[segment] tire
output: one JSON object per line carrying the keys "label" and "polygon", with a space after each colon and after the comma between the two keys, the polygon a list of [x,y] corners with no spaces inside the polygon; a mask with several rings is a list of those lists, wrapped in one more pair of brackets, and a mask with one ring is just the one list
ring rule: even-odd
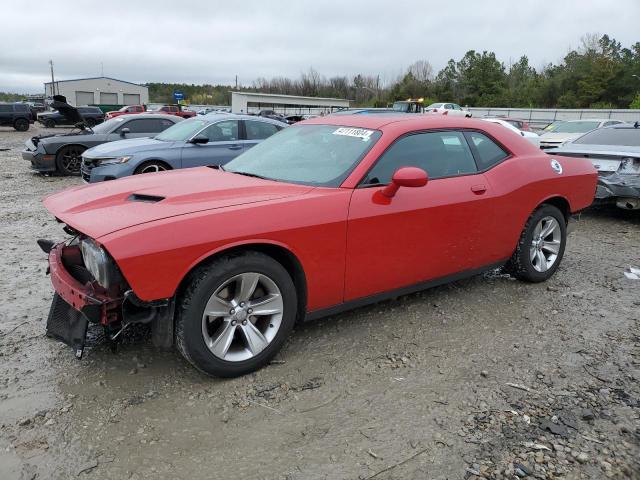
{"label": "tire", "polygon": [[28,119],[20,118],[15,120],[14,125],[14,129],[21,132],[28,131],[29,127],[29,123]]}
{"label": "tire", "polygon": [[[230,378],[250,373],[266,365],[280,349],[293,328],[297,313],[297,292],[291,277],[282,265],[269,256],[256,252],[248,252],[242,254],[222,257],[197,268],[189,277],[187,287],[178,300],[176,312],[175,343],[182,356],[199,370],[209,375]],[[206,308],[221,315],[205,315]],[[256,315],[257,309],[266,312]]]}
{"label": "tire", "polygon": [[56,155],[56,167],[59,174],[67,176],[79,176],[82,161],[81,156],[86,149],[85,147],[78,145],[68,145],[59,150]]}
{"label": "tire", "polygon": [[148,161],[143,163],[136,168],[134,172],[134,175],[140,174],[160,172],[161,171],[166,171],[172,169],[168,165],[161,161],[157,161]]}
{"label": "tire", "polygon": [[543,204],[530,216],[521,234],[516,250],[506,266],[506,270],[515,277],[521,280],[535,283],[545,281],[553,275],[559,266],[563,256],[566,244],[566,219],[560,210],[553,205]]}
{"label": "tire", "polygon": [[45,128],[54,128],[55,126],[55,122],[51,119],[46,119],[41,123],[43,124]]}

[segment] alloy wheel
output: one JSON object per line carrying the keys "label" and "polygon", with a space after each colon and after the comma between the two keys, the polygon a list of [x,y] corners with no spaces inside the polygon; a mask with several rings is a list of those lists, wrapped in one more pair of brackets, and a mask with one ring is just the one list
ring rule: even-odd
{"label": "alloy wheel", "polygon": [[79,148],[70,147],[63,153],[62,158],[62,165],[65,170],[72,173],[79,173],[81,168],[82,154],[84,150]]}
{"label": "alloy wheel", "polygon": [[202,334],[206,345],[215,356],[228,362],[239,362],[253,358],[265,349],[275,337],[282,322],[284,305],[280,290],[274,281],[266,275],[254,272],[247,272],[235,276],[223,282],[210,297],[205,307],[202,319]]}
{"label": "alloy wheel", "polygon": [[142,168],[141,168],[139,173],[151,173],[155,172],[166,171],[166,169],[163,165],[155,163],[147,165]]}
{"label": "alloy wheel", "polygon": [[546,216],[540,220],[534,229],[530,249],[530,260],[535,270],[539,272],[545,272],[551,268],[555,263],[558,257],[560,251],[562,239],[562,232],[558,222],[553,216]]}

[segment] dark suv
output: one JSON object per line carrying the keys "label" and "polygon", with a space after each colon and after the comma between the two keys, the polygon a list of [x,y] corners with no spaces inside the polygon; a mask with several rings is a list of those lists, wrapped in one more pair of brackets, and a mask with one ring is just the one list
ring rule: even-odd
{"label": "dark suv", "polygon": [[34,116],[29,106],[24,103],[0,103],[0,126],[10,126],[19,131],[26,131],[29,129],[29,125],[34,122]]}
{"label": "dark suv", "polygon": [[[48,128],[52,128],[58,125],[75,125],[68,118],[58,111],[40,113],[36,116],[39,123]],[[82,106],[77,108],[77,110],[85,124],[90,127],[95,126],[95,125],[104,121],[105,115],[100,108],[92,106]]]}

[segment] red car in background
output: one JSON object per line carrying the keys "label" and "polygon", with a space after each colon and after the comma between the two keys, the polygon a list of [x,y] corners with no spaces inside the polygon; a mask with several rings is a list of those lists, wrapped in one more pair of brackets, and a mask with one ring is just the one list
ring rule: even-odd
{"label": "red car in background", "polygon": [[176,104],[174,105],[163,105],[155,106],[149,109],[149,113],[168,114],[175,115],[179,116],[183,118],[190,118],[196,116],[196,112],[188,110],[183,109],[183,105]]}
{"label": "red car in background", "polygon": [[548,279],[559,266],[564,253],[569,216],[592,204],[598,175],[588,159],[551,157],[500,125],[462,117],[424,116],[345,115],[311,119],[279,132],[220,168],[203,167],[135,176],[101,184],[73,188],[47,197],[44,204],[73,238],[61,243],[40,240],[41,247],[48,252],[51,277],[56,292],[47,324],[47,333],[69,344],[81,355],[88,321],[104,326],[106,337],[114,339],[130,323],[149,323],[156,345],[175,346],[188,361],[207,374],[228,377],[246,374],[268,363],[279,350],[297,321],[312,319],[470,276],[502,266],[521,281],[538,282]]}
{"label": "red car in background", "polygon": [[107,119],[116,117],[121,115],[130,114],[134,114],[145,113],[146,109],[144,105],[129,105],[123,107],[116,111],[105,112],[107,113],[105,115]]}

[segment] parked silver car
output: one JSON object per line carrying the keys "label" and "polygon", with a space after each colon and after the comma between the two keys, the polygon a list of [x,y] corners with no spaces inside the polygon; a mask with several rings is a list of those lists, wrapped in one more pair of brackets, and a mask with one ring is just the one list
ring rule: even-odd
{"label": "parked silver car", "polygon": [[571,157],[588,158],[598,171],[599,178],[595,198],[600,203],[615,203],[619,208],[636,210],[640,208],[640,126],[637,121],[634,125],[625,124],[594,130],[563,146],[546,151],[550,154]]}
{"label": "parked silver car", "polygon": [[183,121],[152,138],[125,140],[103,145],[87,150],[82,156],[82,175],[84,180],[91,183],[114,179],[136,174],[191,167],[223,165],[258,143],[289,125],[285,123],[263,117],[222,113],[212,113]]}
{"label": "parked silver car", "polygon": [[571,120],[561,122],[549,129],[545,129],[540,137],[540,148],[545,149],[558,147],[564,143],[575,139],[592,130],[624,123],[620,120],[604,119],[585,119],[583,120]]}

